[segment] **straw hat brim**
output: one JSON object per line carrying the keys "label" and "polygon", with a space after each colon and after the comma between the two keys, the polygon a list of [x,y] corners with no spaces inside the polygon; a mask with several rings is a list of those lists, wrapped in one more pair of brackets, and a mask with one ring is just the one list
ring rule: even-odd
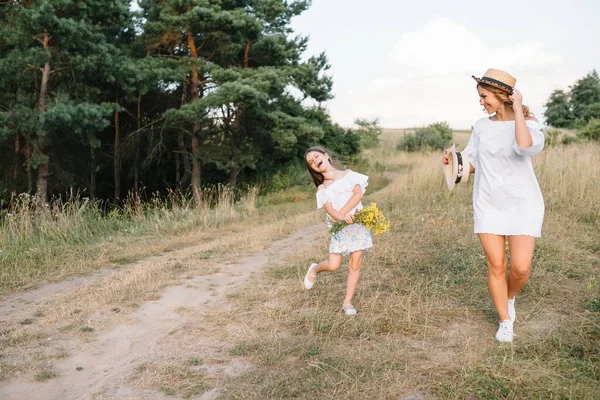
{"label": "straw hat brim", "polygon": [[[470,174],[470,160],[467,154],[456,151],[454,143],[449,150],[449,163],[444,166],[444,173],[447,186],[449,191],[452,191],[454,187],[457,183],[467,182]],[[459,166],[461,167],[459,172]]]}
{"label": "straw hat brim", "polygon": [[514,90],[511,86],[504,83],[491,78],[485,77],[480,78],[473,76],[472,77],[477,83],[481,83],[495,87],[504,91],[510,94],[512,94]]}

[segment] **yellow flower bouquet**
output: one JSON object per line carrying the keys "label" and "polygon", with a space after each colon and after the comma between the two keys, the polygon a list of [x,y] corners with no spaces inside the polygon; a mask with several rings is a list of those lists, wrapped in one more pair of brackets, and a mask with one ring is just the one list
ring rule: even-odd
{"label": "yellow flower bouquet", "polygon": [[[378,207],[376,203],[371,203],[370,205],[358,211],[354,215],[354,223],[363,225],[374,234],[377,235],[389,231],[390,227],[390,221],[386,219],[382,212]],[[330,231],[332,235],[339,233],[343,228],[349,225],[346,221],[342,220],[334,223],[332,226]]]}

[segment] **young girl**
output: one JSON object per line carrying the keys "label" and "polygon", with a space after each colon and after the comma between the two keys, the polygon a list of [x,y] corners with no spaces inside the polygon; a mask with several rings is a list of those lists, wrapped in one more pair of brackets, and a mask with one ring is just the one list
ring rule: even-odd
{"label": "young girl", "polygon": [[325,271],[334,271],[338,269],[343,256],[349,255],[349,269],[346,293],[342,309],[346,315],[356,315],[356,310],[351,302],[356,289],[359,277],[359,270],[363,251],[372,247],[371,233],[364,226],[357,224],[353,224],[353,214],[363,208],[361,200],[368,184],[368,176],[354,172],[350,170],[341,171],[335,168],[328,151],[321,147],[310,147],[305,154],[305,161],[309,172],[317,188],[317,208],[324,208],[327,213],[327,223],[331,228],[331,221],[339,221],[344,220],[350,224],[341,231],[331,237],[328,259],[320,262],[311,264],[304,279],[304,285],[306,289],[311,289],[318,273]]}
{"label": "young girl", "polygon": [[[471,171],[475,172],[473,191],[474,230],[478,235],[487,260],[488,268],[488,288],[500,320],[499,328],[495,336],[498,341],[509,342],[513,341],[513,323],[516,319],[515,296],[529,279],[536,237],[540,237],[544,214],[544,201],[532,165],[530,157],[541,151],[544,145],[544,137],[541,126],[522,102],[522,95],[514,86],[517,79],[503,71],[490,68],[482,78],[476,78],[480,104],[490,116],[477,121],[464,152],[472,161]],[[508,241],[510,257],[510,271],[507,279],[508,261],[505,252],[505,241]],[[442,156],[442,163],[448,164],[448,149]]]}

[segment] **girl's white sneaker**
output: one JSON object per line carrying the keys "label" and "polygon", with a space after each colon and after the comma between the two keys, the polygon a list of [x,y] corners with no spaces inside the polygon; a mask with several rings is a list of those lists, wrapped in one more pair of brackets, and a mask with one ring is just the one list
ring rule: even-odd
{"label": "girl's white sneaker", "polygon": [[496,340],[500,341],[501,342],[512,342],[514,334],[513,333],[513,322],[510,320],[504,320],[499,324],[499,328],[495,336]]}
{"label": "girl's white sneaker", "polygon": [[516,319],[515,300],[514,296],[512,300],[510,298],[508,301],[508,314],[511,321],[514,322]]}
{"label": "girl's white sneaker", "polygon": [[357,313],[356,309],[355,308],[352,304],[345,304],[342,308],[342,309],[346,316],[347,315],[356,315]]}
{"label": "girl's white sneaker", "polygon": [[312,274],[312,269],[318,265],[316,263],[312,263],[309,267],[304,279],[304,286],[307,290],[312,288],[314,284],[314,279],[312,282],[307,278],[311,277],[315,279],[316,279],[316,274]]}

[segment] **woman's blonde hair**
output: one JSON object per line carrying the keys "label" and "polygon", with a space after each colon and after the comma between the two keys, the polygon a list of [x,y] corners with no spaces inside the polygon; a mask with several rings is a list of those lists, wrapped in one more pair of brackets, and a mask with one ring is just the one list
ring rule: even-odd
{"label": "woman's blonde hair", "polygon": [[[498,88],[484,83],[478,83],[477,87],[481,87],[486,90],[493,93],[497,98],[505,104],[512,107],[513,103],[509,97],[510,94],[504,90]],[[523,112],[525,119],[530,119],[534,117],[534,115],[527,106],[523,105]]]}

